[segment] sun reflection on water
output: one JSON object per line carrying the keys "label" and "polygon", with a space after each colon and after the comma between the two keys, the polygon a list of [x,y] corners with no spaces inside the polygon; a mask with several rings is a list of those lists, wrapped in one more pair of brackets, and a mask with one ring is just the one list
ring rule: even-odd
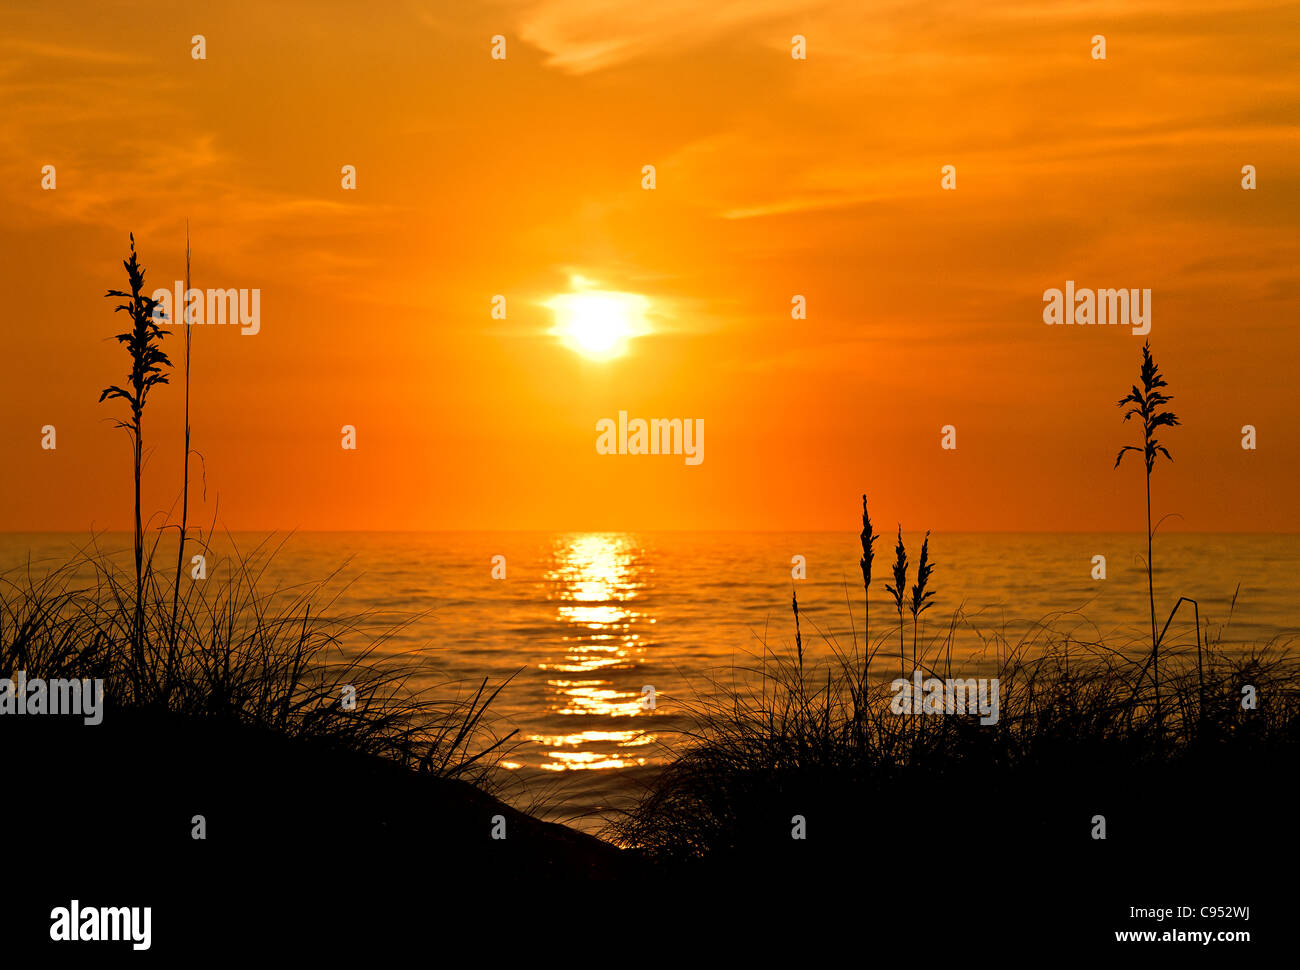
{"label": "sun reflection on water", "polygon": [[563,655],[548,659],[541,667],[558,675],[547,681],[547,703],[552,714],[583,719],[585,727],[562,735],[535,735],[532,739],[546,746],[549,762],[542,766],[551,770],[622,768],[646,763],[646,759],[624,749],[641,748],[655,739],[640,730],[613,730],[605,720],[651,714],[643,708],[637,672],[645,644],[636,629],[655,621],[635,607],[642,585],[638,568],[639,549],[630,536],[582,533],[557,542],[553,567],[546,574],[549,598],[555,601],[556,617],[566,632],[562,637]]}

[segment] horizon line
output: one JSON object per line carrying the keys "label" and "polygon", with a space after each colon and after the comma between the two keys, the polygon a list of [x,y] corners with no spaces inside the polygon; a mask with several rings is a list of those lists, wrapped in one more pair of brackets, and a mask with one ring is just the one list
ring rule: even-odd
{"label": "horizon line", "polygon": [[[860,534],[859,528],[827,529],[794,528],[776,529],[721,528],[686,529],[674,528],[463,528],[419,529],[333,529],[282,527],[269,528],[246,527],[210,532],[206,535],[259,533],[293,535],[330,534],[347,535],[377,534],[400,535],[471,534],[724,534],[775,535],[796,533],[809,534]],[[963,529],[916,529],[908,532],[929,532],[934,535],[1145,535],[1143,530]],[[43,535],[133,535],[133,530],[126,528],[97,530],[47,529],[0,530],[0,536]],[[1165,529],[1166,534],[1195,535],[1241,535],[1300,536],[1300,530],[1193,530]],[[192,541],[197,530],[191,530],[186,541]]]}

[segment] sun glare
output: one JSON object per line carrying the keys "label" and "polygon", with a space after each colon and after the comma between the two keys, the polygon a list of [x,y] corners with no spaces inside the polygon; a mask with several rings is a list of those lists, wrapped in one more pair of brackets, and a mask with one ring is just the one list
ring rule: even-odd
{"label": "sun glare", "polygon": [[555,325],[550,332],[559,337],[567,347],[590,359],[602,360],[620,356],[627,352],[629,339],[650,332],[646,317],[649,301],[644,295],[607,291],[586,290],[581,292],[557,295],[546,304],[555,313]]}

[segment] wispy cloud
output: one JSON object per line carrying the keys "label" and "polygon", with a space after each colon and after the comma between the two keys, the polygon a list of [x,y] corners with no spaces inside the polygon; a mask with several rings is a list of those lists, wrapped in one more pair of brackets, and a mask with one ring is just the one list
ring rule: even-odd
{"label": "wispy cloud", "polygon": [[63,61],[72,61],[90,64],[123,65],[137,64],[146,62],[146,58],[129,51],[100,49],[63,45],[17,37],[0,38],[0,50],[8,53],[10,60],[17,55],[22,55],[32,59],[51,59]]}
{"label": "wispy cloud", "polygon": [[828,5],[826,0],[721,0],[703,5],[696,0],[660,0],[651,4],[640,0],[518,0],[519,37],[546,52],[548,65],[573,74],[589,73],[650,54],[661,54],[694,50],[717,41],[719,37],[753,25],[785,20]]}

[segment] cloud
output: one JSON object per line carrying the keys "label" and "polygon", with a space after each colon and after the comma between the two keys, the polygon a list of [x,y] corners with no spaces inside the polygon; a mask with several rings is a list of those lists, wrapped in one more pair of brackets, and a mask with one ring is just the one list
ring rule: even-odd
{"label": "cloud", "polygon": [[79,62],[89,64],[103,64],[122,65],[143,63],[145,59],[137,55],[116,50],[96,50],[18,38],[0,38],[0,48],[13,54],[19,54],[38,59],[52,59]]}
{"label": "cloud", "polygon": [[[638,0],[523,0],[519,5],[519,37],[548,54],[546,64],[571,74],[587,74],[653,53],[698,47],[715,41],[721,36],[765,22],[784,21],[825,6],[825,0],[725,0],[703,5],[694,0],[660,0],[654,4]],[[788,38],[774,35],[774,41],[788,42]]]}

